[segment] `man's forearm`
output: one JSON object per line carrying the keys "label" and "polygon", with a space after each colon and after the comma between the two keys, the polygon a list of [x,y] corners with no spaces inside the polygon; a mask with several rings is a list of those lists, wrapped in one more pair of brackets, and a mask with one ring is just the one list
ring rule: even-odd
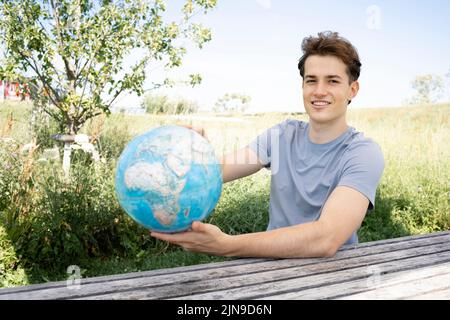
{"label": "man's forearm", "polygon": [[223,181],[224,183],[228,182],[247,176],[256,172],[260,169],[260,167],[256,165],[250,166],[252,165],[239,164],[235,164],[225,163],[227,164],[222,164],[222,175]]}
{"label": "man's forearm", "polygon": [[328,232],[323,224],[319,221],[312,222],[278,229],[265,232],[253,233],[238,235],[229,237],[224,247],[226,256],[253,257],[289,258],[312,257],[326,257],[333,256],[338,249],[330,236],[328,236]]}
{"label": "man's forearm", "polygon": [[246,147],[222,157],[221,162],[222,177],[224,183],[238,179],[255,173],[260,170],[262,166],[258,159],[256,155],[252,150]]}

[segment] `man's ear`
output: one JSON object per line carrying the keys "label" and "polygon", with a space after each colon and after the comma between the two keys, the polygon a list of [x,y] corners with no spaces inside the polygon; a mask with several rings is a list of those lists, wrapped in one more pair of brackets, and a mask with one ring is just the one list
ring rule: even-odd
{"label": "man's ear", "polygon": [[359,90],[359,83],[358,81],[354,81],[350,86],[350,95],[349,100],[352,100],[357,94]]}

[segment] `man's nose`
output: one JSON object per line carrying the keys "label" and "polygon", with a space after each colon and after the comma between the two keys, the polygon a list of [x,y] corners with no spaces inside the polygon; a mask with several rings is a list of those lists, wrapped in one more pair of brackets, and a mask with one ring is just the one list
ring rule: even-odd
{"label": "man's nose", "polygon": [[314,89],[314,95],[319,96],[323,96],[327,94],[326,84],[324,82],[320,81],[318,81]]}

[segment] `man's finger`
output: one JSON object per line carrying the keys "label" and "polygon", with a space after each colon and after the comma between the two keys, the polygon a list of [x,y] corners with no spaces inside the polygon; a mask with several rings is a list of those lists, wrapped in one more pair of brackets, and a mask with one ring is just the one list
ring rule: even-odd
{"label": "man's finger", "polygon": [[151,232],[150,235],[155,238],[166,241],[173,242],[171,241],[176,241],[176,235],[163,233],[157,232]]}
{"label": "man's finger", "polygon": [[151,232],[150,234],[151,236],[161,240],[166,241],[173,243],[180,243],[184,241],[189,238],[189,233],[187,232],[182,232],[173,234],[157,232]]}

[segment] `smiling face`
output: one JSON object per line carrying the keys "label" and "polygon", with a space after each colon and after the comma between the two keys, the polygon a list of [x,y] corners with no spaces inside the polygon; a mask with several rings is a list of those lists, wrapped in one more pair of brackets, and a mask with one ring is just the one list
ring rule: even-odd
{"label": "smiling face", "polygon": [[328,56],[312,55],[305,60],[305,69],[302,87],[303,89],[303,97],[305,109],[309,116],[311,122],[324,125],[329,124],[345,123],[345,117],[348,101],[353,99],[356,95],[360,86],[356,80],[350,83],[346,66],[338,57],[327,55]]}

